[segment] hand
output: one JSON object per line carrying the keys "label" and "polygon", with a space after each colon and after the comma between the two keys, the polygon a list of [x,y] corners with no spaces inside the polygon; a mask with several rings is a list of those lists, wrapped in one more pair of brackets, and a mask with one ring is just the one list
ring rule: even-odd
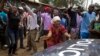
{"label": "hand", "polygon": [[66,32],[64,35],[69,39],[71,39],[71,35]]}
{"label": "hand", "polygon": [[41,36],[42,40],[47,40],[49,38],[46,36],[42,36],[42,38]]}
{"label": "hand", "polygon": [[7,2],[7,5],[10,6],[11,6],[11,4],[8,0]]}
{"label": "hand", "polygon": [[26,6],[26,5],[23,1],[21,4],[23,7]]}
{"label": "hand", "polygon": [[68,34],[68,39],[71,40],[71,36],[72,35]]}

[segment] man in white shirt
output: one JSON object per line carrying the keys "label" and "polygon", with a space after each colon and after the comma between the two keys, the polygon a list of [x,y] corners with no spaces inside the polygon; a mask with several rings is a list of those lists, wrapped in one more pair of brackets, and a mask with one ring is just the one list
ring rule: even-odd
{"label": "man in white shirt", "polygon": [[29,35],[28,39],[29,41],[29,49],[28,50],[34,49],[33,50],[34,52],[32,53],[37,52],[36,44],[35,40],[37,32],[38,25],[37,22],[37,15],[24,3],[22,3],[23,8],[29,13],[29,15],[27,19],[27,28],[29,31]]}

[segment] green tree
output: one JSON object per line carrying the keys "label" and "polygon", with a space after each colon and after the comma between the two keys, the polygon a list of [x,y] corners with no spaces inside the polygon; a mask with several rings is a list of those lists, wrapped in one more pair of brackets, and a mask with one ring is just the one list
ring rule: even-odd
{"label": "green tree", "polygon": [[66,6],[67,4],[66,0],[40,0],[40,2],[42,2],[46,4],[50,4],[48,3],[52,2],[54,6],[61,7],[62,6]]}
{"label": "green tree", "polygon": [[49,4],[49,2],[51,2],[55,5],[53,6],[62,7],[63,6],[64,7],[68,7],[68,5],[73,4],[71,5],[77,4],[75,5],[80,5],[85,1],[83,0],[41,0],[39,1],[47,4]]}
{"label": "green tree", "polygon": [[50,0],[40,0],[40,2],[47,4],[49,4]]}
{"label": "green tree", "polygon": [[95,9],[99,9],[100,7],[100,5],[97,3],[93,4],[95,5]]}
{"label": "green tree", "polygon": [[6,0],[1,0],[0,3],[0,10],[3,9],[5,4]]}
{"label": "green tree", "polygon": [[67,1],[65,0],[54,0],[53,2],[55,6],[62,7],[62,6],[67,7]]}
{"label": "green tree", "polygon": [[82,5],[84,1],[85,0],[72,0],[71,2],[74,6],[74,4],[77,5]]}

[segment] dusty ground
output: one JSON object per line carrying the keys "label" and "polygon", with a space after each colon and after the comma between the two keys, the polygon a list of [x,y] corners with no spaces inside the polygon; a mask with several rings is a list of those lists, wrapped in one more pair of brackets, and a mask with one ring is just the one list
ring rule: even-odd
{"label": "dusty ground", "polygon": [[[17,51],[18,55],[16,56],[32,56],[31,53],[33,52],[30,51],[26,51],[27,48],[23,49],[20,49],[18,45]],[[43,50],[43,41],[39,40],[41,41],[37,42],[37,44],[38,52]],[[1,50],[0,48],[0,56],[7,56],[7,50]],[[27,44],[27,40],[25,38],[24,43],[25,48]]]}

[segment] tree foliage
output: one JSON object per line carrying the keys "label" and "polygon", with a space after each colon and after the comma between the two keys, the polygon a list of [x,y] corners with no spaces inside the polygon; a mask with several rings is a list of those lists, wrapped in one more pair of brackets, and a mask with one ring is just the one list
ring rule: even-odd
{"label": "tree foliage", "polygon": [[[73,4],[80,5],[85,1],[83,0],[39,0],[44,3],[49,4],[49,2],[52,2],[54,6],[60,7],[64,6],[62,7],[66,7],[70,4],[71,4],[75,5]],[[69,1],[69,2],[68,3],[68,1]]]}
{"label": "tree foliage", "polygon": [[95,9],[100,9],[100,5],[97,3],[93,4],[95,5]]}
{"label": "tree foliage", "polygon": [[72,4],[81,5],[83,4],[84,0],[73,0],[72,3]]}
{"label": "tree foliage", "polygon": [[50,0],[40,0],[40,2],[42,2],[46,4],[49,4]]}

